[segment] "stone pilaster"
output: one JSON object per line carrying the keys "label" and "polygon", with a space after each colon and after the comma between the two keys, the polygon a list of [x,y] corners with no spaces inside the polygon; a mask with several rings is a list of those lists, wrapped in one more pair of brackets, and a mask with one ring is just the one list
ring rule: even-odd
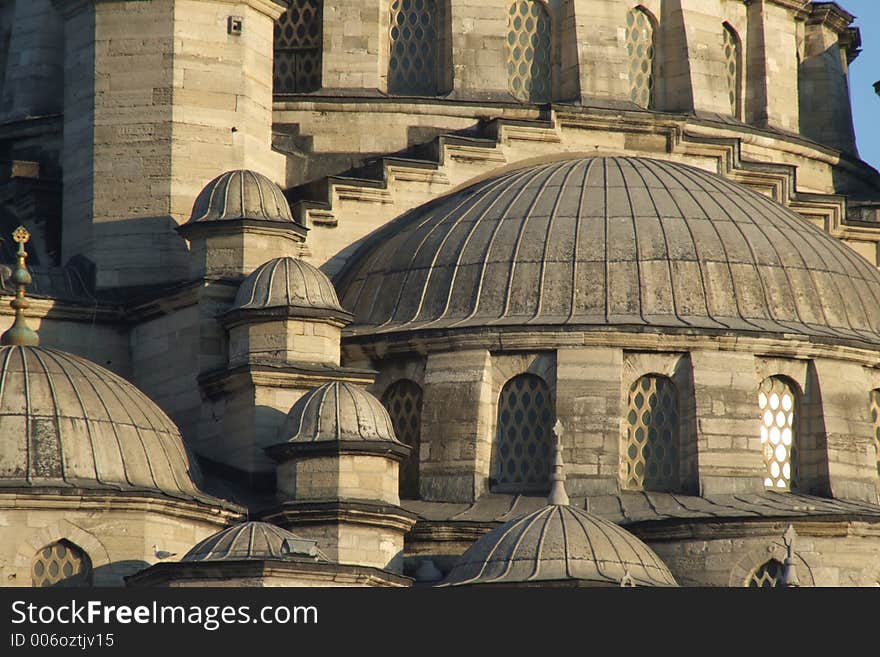
{"label": "stone pilaster", "polygon": [[621,396],[623,353],[621,349],[594,347],[572,347],[557,350],[557,364],[556,415],[563,424],[566,470],[566,486],[569,494],[575,496],[617,493],[618,487],[619,450],[623,402]]}
{"label": "stone pilaster", "polygon": [[420,498],[430,500],[470,502],[488,490],[492,434],[496,401],[492,397],[492,389],[489,352],[485,350],[468,350],[448,353],[430,354],[427,360],[425,372],[420,453]]}
{"label": "stone pilaster", "polygon": [[696,406],[698,476],[701,495],[744,493],[763,492],[764,468],[759,428],[760,419],[757,394],[758,384],[753,356],[743,353],[699,350],[691,352]]}

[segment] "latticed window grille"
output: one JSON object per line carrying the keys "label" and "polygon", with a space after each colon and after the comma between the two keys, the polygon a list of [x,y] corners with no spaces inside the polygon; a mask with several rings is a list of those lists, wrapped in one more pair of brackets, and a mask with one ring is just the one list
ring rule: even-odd
{"label": "latticed window grille", "polygon": [[322,46],[322,0],[293,0],[288,10],[274,23],[274,68],[273,85],[274,93],[303,93],[318,90],[321,86]]}
{"label": "latticed window grille", "polygon": [[382,397],[383,404],[388,411],[398,440],[412,448],[409,457],[401,464],[399,490],[402,497],[410,499],[417,498],[419,491],[419,461],[422,397],[422,388],[412,380],[402,379],[389,386]]}
{"label": "latticed window grille", "polygon": [[870,398],[871,410],[873,425],[873,431],[876,454],[877,467],[878,475],[880,475],[880,390],[872,390]]}
{"label": "latticed window grille", "polygon": [[648,375],[640,378],[630,387],[628,405],[626,438],[621,466],[621,478],[623,487],[630,490],[675,491],[679,489],[679,419],[677,395],[674,384],[666,376]]}
{"label": "latticed window grille", "polygon": [[34,557],[31,570],[33,587],[85,587],[91,584],[92,569],[90,559],[82,550],[66,540],[62,540],[44,547]]}
{"label": "latticed window grille", "polygon": [[772,559],[762,565],[753,572],[749,579],[748,586],[751,588],[773,588],[782,586],[783,564],[776,559]]}
{"label": "latticed window grille", "polygon": [[511,490],[544,490],[549,485],[553,439],[552,430],[554,415],[549,387],[539,376],[524,374],[515,377],[505,384],[499,396],[498,409],[494,485]]}
{"label": "latticed window grille", "polygon": [[760,434],[766,472],[764,482],[765,487],[780,490],[791,490],[793,474],[792,470],[796,413],[796,396],[790,385],[783,379],[776,377],[769,377],[761,383],[758,397],[761,416]]}
{"label": "latticed window grille", "polygon": [[551,23],[548,13],[541,3],[534,0],[519,0],[510,6],[508,21],[507,56],[508,81],[510,93],[519,100],[530,102],[546,102],[550,100],[551,80],[550,56],[551,50]]}
{"label": "latticed window grille", "polygon": [[390,47],[388,86],[390,93],[408,95],[435,95],[438,91],[438,15],[435,0],[393,0],[391,4]]}
{"label": "latticed window grille", "polygon": [[626,37],[629,62],[630,100],[643,108],[652,108],[653,104],[655,77],[655,58],[656,52],[654,23],[644,10],[637,8],[633,8],[628,12]]}
{"label": "latticed window grille", "polygon": [[723,29],[723,48],[728,94],[731,111],[731,115],[738,118],[740,114],[741,84],[741,73],[740,69],[741,53],[741,46],[739,38],[730,26],[724,24]]}

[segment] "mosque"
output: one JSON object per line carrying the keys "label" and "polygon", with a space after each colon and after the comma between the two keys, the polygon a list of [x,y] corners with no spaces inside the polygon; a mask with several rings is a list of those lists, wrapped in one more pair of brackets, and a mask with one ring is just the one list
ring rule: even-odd
{"label": "mosque", "polygon": [[880,586],[880,174],[857,155],[848,78],[862,45],[855,17],[838,3],[800,0],[9,0],[0,4],[0,403],[0,582],[4,586],[363,586],[404,587],[577,586]]}

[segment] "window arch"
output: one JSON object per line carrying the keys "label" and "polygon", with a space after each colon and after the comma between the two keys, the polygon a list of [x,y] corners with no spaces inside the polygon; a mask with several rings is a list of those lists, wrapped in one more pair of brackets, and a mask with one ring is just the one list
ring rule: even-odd
{"label": "window arch", "polygon": [[493,453],[493,476],[490,483],[493,490],[510,491],[547,490],[549,483],[552,457],[554,412],[549,386],[542,378],[531,374],[520,374],[506,382],[499,394],[496,436]]}
{"label": "window arch", "polygon": [[441,25],[436,0],[392,0],[390,7],[390,51],[388,77],[388,93],[404,95],[437,95],[439,88],[439,48]]}
{"label": "window arch", "polygon": [[410,455],[401,465],[399,483],[400,496],[409,499],[419,498],[419,488],[420,438],[422,403],[422,389],[418,384],[408,379],[401,379],[390,385],[383,394],[382,402],[389,414],[398,440],[411,447]]}
{"label": "window arch", "polygon": [[776,559],[770,559],[752,572],[748,581],[748,587],[753,588],[769,588],[782,587],[783,564]]}
{"label": "window arch", "polygon": [[735,30],[729,24],[723,23],[723,50],[728,96],[731,114],[735,118],[741,118],[742,95],[742,50],[741,41]]}
{"label": "window arch", "polygon": [[549,15],[542,3],[537,0],[519,0],[510,5],[508,20],[507,55],[508,84],[510,93],[519,100],[529,102],[549,102],[551,95],[551,23]]}
{"label": "window arch", "polygon": [[880,476],[880,389],[871,390],[870,399],[870,405],[873,427],[873,434],[876,456],[876,461],[878,476]]}
{"label": "window arch", "polygon": [[318,90],[321,86],[322,48],[322,0],[292,0],[289,8],[276,21],[274,27],[274,60],[273,89],[274,93],[303,93]]}
{"label": "window arch", "polygon": [[33,587],[86,587],[91,585],[92,579],[92,566],[88,555],[81,549],[69,541],[62,539],[43,548],[34,555],[31,571]]}
{"label": "window arch", "polygon": [[629,390],[626,424],[627,428],[622,451],[621,470],[621,484],[624,489],[673,492],[680,489],[679,462],[679,413],[677,392],[674,383],[667,377],[653,374],[641,377],[633,383]]}
{"label": "window arch", "polygon": [[780,377],[773,376],[765,379],[759,387],[758,399],[761,418],[760,434],[765,467],[764,486],[769,489],[788,491],[792,489],[796,474],[794,454],[796,438],[798,396],[794,388],[788,381]]}
{"label": "window arch", "polygon": [[627,51],[629,62],[630,100],[641,107],[648,109],[653,109],[655,105],[656,55],[657,51],[655,22],[648,12],[641,7],[634,7],[628,12],[626,33]]}

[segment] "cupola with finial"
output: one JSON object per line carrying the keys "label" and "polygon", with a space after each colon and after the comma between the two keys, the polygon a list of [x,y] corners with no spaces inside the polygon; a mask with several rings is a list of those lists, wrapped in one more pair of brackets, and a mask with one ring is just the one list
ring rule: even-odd
{"label": "cupola with finial", "polygon": [[441,585],[564,586],[676,586],[676,582],[666,565],[646,544],[617,525],[571,505],[565,487],[561,422],[557,421],[553,429],[556,440],[551,492],[545,507],[507,522],[480,538],[461,557]]}

